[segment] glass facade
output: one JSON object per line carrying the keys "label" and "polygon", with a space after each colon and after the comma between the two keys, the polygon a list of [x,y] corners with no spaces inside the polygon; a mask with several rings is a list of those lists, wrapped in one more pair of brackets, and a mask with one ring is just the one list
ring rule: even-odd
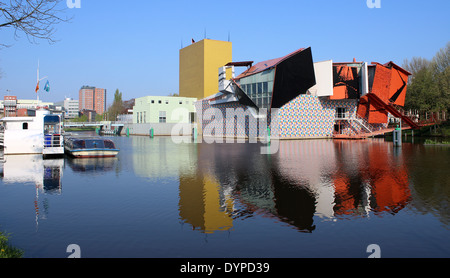
{"label": "glass facade", "polygon": [[241,88],[254,103],[260,108],[269,108],[271,103],[271,99],[273,91],[274,78],[275,74],[275,68],[272,68],[265,71],[249,76],[241,78],[238,82]]}

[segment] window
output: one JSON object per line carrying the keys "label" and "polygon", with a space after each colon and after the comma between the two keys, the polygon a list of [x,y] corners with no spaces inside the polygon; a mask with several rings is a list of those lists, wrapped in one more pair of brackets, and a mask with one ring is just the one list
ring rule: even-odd
{"label": "window", "polygon": [[104,144],[103,140],[86,140],[85,142],[86,148],[92,149],[99,148],[104,148]]}
{"label": "window", "polygon": [[347,109],[342,107],[336,107],[336,113],[335,117],[339,119],[341,119],[348,118],[347,113]]}
{"label": "window", "polygon": [[257,84],[257,91],[258,95],[262,95],[263,89],[262,83],[260,82],[258,83]]}
{"label": "window", "polygon": [[159,111],[159,122],[162,123],[166,123],[166,111]]}
{"label": "window", "polygon": [[268,87],[268,82],[263,82],[263,91],[264,93],[268,93],[269,92]]}
{"label": "window", "polygon": [[165,104],[169,104],[169,101],[167,100],[166,99]]}
{"label": "window", "polygon": [[153,100],[151,100],[151,103],[154,104],[156,102]]}
{"label": "window", "polygon": [[158,103],[161,104],[163,102],[160,100],[158,100]]}
{"label": "window", "polygon": [[180,106],[182,103],[182,101],[179,101]]}
{"label": "window", "polygon": [[113,142],[109,140],[105,140],[104,143],[105,148],[111,149],[115,149],[115,146]]}

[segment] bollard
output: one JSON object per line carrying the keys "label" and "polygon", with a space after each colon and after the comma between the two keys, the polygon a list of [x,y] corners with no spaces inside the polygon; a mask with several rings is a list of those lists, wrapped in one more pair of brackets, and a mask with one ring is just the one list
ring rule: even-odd
{"label": "bollard", "polygon": [[398,126],[393,132],[393,142],[394,146],[401,146],[402,144],[401,130]]}
{"label": "bollard", "polygon": [[150,138],[153,138],[154,136],[154,131],[152,127],[150,130]]}
{"label": "bollard", "polygon": [[193,127],[192,132],[193,141],[194,140],[198,139],[197,138],[197,131],[196,127]]}
{"label": "bollard", "polygon": [[126,133],[127,137],[129,137],[129,128],[127,128]]}

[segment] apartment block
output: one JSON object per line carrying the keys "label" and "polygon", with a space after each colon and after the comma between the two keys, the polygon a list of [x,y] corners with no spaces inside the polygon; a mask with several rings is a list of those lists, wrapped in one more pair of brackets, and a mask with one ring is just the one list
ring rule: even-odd
{"label": "apartment block", "polygon": [[90,86],[82,86],[79,92],[79,110],[94,110],[98,114],[103,114],[106,110],[106,101],[107,93],[106,89],[98,88]]}

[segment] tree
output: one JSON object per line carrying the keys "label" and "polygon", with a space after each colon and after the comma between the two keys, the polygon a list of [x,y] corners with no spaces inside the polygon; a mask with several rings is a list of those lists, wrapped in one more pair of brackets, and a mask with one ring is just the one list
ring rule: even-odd
{"label": "tree", "polygon": [[100,122],[104,120],[104,114],[96,114],[95,119],[96,122]]}
{"label": "tree", "polygon": [[[0,0],[0,30],[7,28],[14,28],[14,37],[18,38],[20,33],[24,33],[30,42],[36,42],[37,39],[42,39],[54,44],[55,40],[53,36],[56,30],[55,25],[62,22],[67,22],[70,20],[59,15],[62,14],[64,9],[59,8],[62,1],[67,8],[66,1],[62,0],[12,0],[8,1],[4,0]],[[0,44],[2,46],[7,46],[4,44]]]}
{"label": "tree", "polygon": [[88,121],[88,117],[85,115],[81,115],[78,117],[71,120],[74,122],[86,122]]}
{"label": "tree", "polygon": [[403,66],[407,70],[413,74],[408,81],[408,90],[405,102],[405,107],[407,110],[412,109],[429,112],[432,111],[436,112],[450,109],[450,43],[448,43],[445,48],[442,48],[434,57],[431,61],[420,57],[415,57],[410,60],[405,60]]}
{"label": "tree", "polygon": [[438,90],[437,94],[439,99],[438,107],[441,111],[445,109],[450,110],[450,49],[450,41],[446,46],[439,51],[434,57],[432,61],[431,68]]}
{"label": "tree", "polygon": [[124,109],[122,98],[122,92],[119,91],[119,89],[116,89],[114,96],[114,100],[113,103],[108,110],[108,116],[109,120],[114,121],[116,121],[119,114],[121,114]]}

